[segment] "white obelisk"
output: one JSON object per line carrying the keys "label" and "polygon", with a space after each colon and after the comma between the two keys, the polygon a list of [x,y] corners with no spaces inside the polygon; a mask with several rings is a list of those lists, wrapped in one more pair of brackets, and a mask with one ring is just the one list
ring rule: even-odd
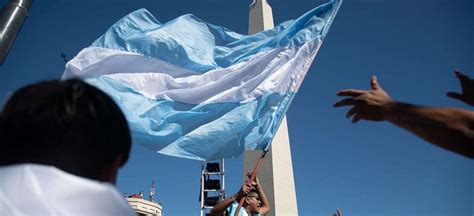
{"label": "white obelisk", "polygon": [[[269,215],[276,216],[298,215],[296,196],[290,147],[286,117],[285,116],[281,124],[271,145],[271,149],[267,154],[262,167],[258,175],[260,182],[266,193],[270,202],[271,210]],[[264,30],[269,29],[274,27],[272,10],[267,1],[268,0],[254,0],[250,7],[249,16],[249,34],[254,34]],[[261,156],[261,151],[244,151],[244,179],[245,177],[245,172],[254,168],[257,160]]]}

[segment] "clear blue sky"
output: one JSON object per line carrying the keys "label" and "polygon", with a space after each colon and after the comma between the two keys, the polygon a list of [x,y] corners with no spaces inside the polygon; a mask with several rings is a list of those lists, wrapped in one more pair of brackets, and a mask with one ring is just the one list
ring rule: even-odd
{"label": "clear blue sky", "polygon": [[[370,75],[377,75],[382,86],[397,100],[425,105],[458,107],[472,109],[445,96],[446,92],[461,89],[452,72],[456,68],[474,77],[474,1],[470,0],[345,0],[319,53],[288,113],[288,118],[299,212],[302,216],[329,215],[338,207],[343,209],[344,215],[472,215],[474,203],[474,172],[473,161],[433,146],[414,136],[387,123],[361,122],[354,125],[344,118],[346,109],[334,109],[331,104],[336,100],[335,91],[345,88],[368,88]],[[249,0],[183,0],[179,1],[123,0],[37,0],[4,65],[0,67],[0,99],[1,105],[11,92],[24,85],[42,80],[59,78],[65,67],[59,53],[66,53],[69,59],[97,38],[112,24],[126,14],[142,7],[147,8],[163,23],[183,14],[191,13],[211,23],[227,27],[239,33],[246,33]],[[133,146],[131,158],[119,176],[118,189],[129,194],[142,190],[147,191],[152,179],[157,180],[157,198],[163,205],[165,215],[197,215],[199,208],[198,198],[200,162],[159,155],[138,146]],[[319,0],[270,0],[276,24],[295,18],[325,1]],[[237,190],[241,182],[242,158],[226,160],[227,178],[226,185],[230,193]],[[0,0],[2,6],[8,1]]]}

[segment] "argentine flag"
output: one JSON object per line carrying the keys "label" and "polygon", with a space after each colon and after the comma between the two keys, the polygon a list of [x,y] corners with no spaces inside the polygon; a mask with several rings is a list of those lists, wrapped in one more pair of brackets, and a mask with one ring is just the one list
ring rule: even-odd
{"label": "argentine flag", "polygon": [[145,9],[140,9],[122,18],[108,29],[105,33],[66,64],[62,79],[78,77],[108,93],[122,109],[129,123],[134,143],[139,144],[163,154],[197,160],[211,160],[236,157],[245,150],[266,150],[275,134],[282,119],[310,66],[341,4],[341,0],[333,0],[308,12],[295,20],[285,22],[272,29],[252,35],[243,35],[222,27],[210,24],[192,15],[184,15],[166,23],[162,24]]}

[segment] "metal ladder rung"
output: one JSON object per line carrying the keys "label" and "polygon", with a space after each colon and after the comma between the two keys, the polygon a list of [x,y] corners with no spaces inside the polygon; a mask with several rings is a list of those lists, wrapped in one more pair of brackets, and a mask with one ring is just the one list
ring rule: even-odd
{"label": "metal ladder rung", "polygon": [[[218,161],[219,165],[218,169],[217,170],[215,166],[213,170],[220,171],[218,172],[208,172],[207,169],[207,162],[201,162],[201,175],[200,202],[200,216],[204,216],[215,206],[210,206],[206,205],[205,200],[206,197],[214,197],[218,196],[221,199],[225,198],[225,192],[224,159],[222,159]],[[219,189],[205,189],[205,181],[208,180],[219,180]],[[215,176],[211,179],[210,176]],[[211,192],[212,196],[208,196],[210,195]]]}

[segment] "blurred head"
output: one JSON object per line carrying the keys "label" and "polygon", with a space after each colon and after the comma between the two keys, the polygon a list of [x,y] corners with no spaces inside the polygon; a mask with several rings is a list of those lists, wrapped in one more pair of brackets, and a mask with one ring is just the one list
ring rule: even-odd
{"label": "blurred head", "polygon": [[78,79],[62,81],[46,81],[24,87],[15,92],[7,102],[0,114],[0,166],[29,163],[48,165],[54,166],[72,174],[91,179],[103,181],[114,182],[118,168],[124,165],[128,159],[131,146],[131,138],[127,122],[122,112],[109,96],[98,89]]}
{"label": "blurred head", "polygon": [[252,189],[250,193],[246,196],[245,201],[245,208],[249,211],[253,213],[259,213],[260,211],[260,203],[261,205],[260,198],[258,192],[254,189]]}

